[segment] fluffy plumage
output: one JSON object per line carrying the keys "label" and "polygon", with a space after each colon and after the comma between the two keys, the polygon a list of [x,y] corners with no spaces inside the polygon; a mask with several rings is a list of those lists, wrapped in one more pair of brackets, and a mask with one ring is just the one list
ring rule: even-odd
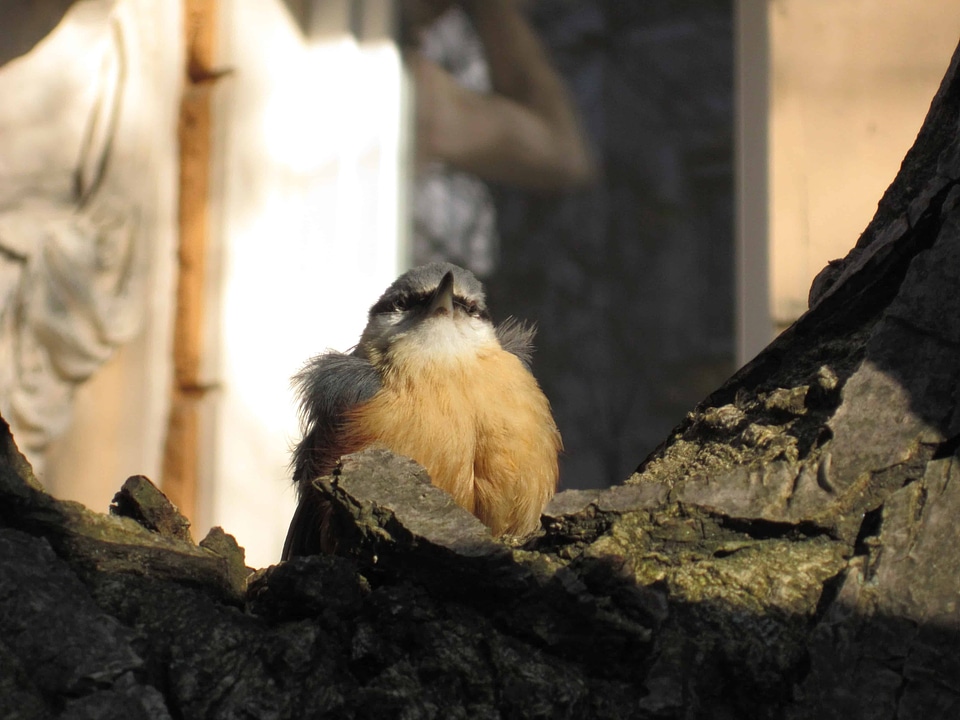
{"label": "fluffy plumage", "polygon": [[436,263],[413,269],[396,280],[371,308],[366,329],[352,354],[330,352],[311,359],[295,378],[304,436],[293,452],[294,480],[298,486],[300,502],[285,543],[283,558],[334,549],[335,532],[328,508],[316,496],[310,481],[332,470],[341,456],[375,444],[415,459],[426,467],[434,484],[449,492],[460,505],[475,514],[496,535],[525,535],[536,528],[542,508],[557,489],[557,455],[562,445],[547,400],[529,370],[534,330],[511,319],[495,329],[490,320],[481,283],[469,272],[451,264]]}

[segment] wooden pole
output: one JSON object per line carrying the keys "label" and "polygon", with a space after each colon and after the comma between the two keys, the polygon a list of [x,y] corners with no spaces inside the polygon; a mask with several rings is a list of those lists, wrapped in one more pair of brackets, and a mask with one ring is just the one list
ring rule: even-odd
{"label": "wooden pole", "polygon": [[199,404],[206,391],[200,376],[203,350],[205,263],[209,232],[209,202],[212,115],[211,106],[212,81],[224,74],[214,69],[215,35],[217,12],[217,0],[184,0],[184,24],[186,59],[186,74],[179,119],[180,170],[179,193],[179,264],[173,349],[174,357],[174,381],[172,390],[171,409],[163,458],[163,491],[188,519],[195,521],[198,496]]}

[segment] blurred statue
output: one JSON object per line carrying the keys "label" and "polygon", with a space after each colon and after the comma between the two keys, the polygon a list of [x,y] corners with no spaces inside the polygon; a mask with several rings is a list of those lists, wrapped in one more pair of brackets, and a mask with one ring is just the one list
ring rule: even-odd
{"label": "blurred statue", "polygon": [[[148,245],[159,181],[152,162],[155,151],[167,139],[154,137],[170,113],[157,112],[152,88],[157,76],[156,40],[144,42],[142,8],[148,0],[87,0],[73,4],[58,26],[30,50],[0,67],[0,206],[0,412],[11,425],[19,444],[40,471],[45,446],[68,426],[73,391],[110,357],[116,347],[136,335],[145,310],[151,253]],[[47,3],[23,4],[5,12],[4,22],[9,28],[38,25],[35,15],[50,11]]]}

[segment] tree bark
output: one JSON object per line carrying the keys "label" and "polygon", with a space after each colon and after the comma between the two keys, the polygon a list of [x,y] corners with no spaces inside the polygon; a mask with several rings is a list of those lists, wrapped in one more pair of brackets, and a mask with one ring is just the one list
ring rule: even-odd
{"label": "tree bark", "polygon": [[105,517],[41,493],[8,437],[0,455],[0,712],[5,717],[260,717],[923,718],[960,717],[960,471],[956,460],[960,441],[960,52],[954,58],[915,144],[855,249],[815,281],[808,313],[695,409],[625,485],[605,491],[560,492],[544,515],[543,530],[523,545],[496,542],[411,462],[376,450],[347,458],[336,476],[317,480],[347,528],[337,556],[301,558],[246,575],[239,549],[221,532],[194,547],[158,496],[138,479],[117,501],[117,516]]}

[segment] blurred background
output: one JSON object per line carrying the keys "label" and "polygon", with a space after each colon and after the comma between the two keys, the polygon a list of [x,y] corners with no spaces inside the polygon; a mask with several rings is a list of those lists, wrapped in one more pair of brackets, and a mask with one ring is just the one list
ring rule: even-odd
{"label": "blurred background", "polygon": [[805,310],[810,281],[828,260],[844,256],[867,224],[917,132],[960,38],[960,4],[947,0],[647,0],[464,0],[0,0],[0,410],[49,491],[103,512],[126,476],[143,473],[158,483],[192,520],[195,538],[220,524],[246,548],[248,565],[276,562],[295,500],[286,463],[299,430],[289,379],[311,354],[355,345],[370,305],[396,275],[414,264],[439,257],[470,267],[486,282],[495,319],[514,315],[539,325],[534,370],[552,403],[565,443],[561,487],[602,487],[622,481],[691,408]]}

